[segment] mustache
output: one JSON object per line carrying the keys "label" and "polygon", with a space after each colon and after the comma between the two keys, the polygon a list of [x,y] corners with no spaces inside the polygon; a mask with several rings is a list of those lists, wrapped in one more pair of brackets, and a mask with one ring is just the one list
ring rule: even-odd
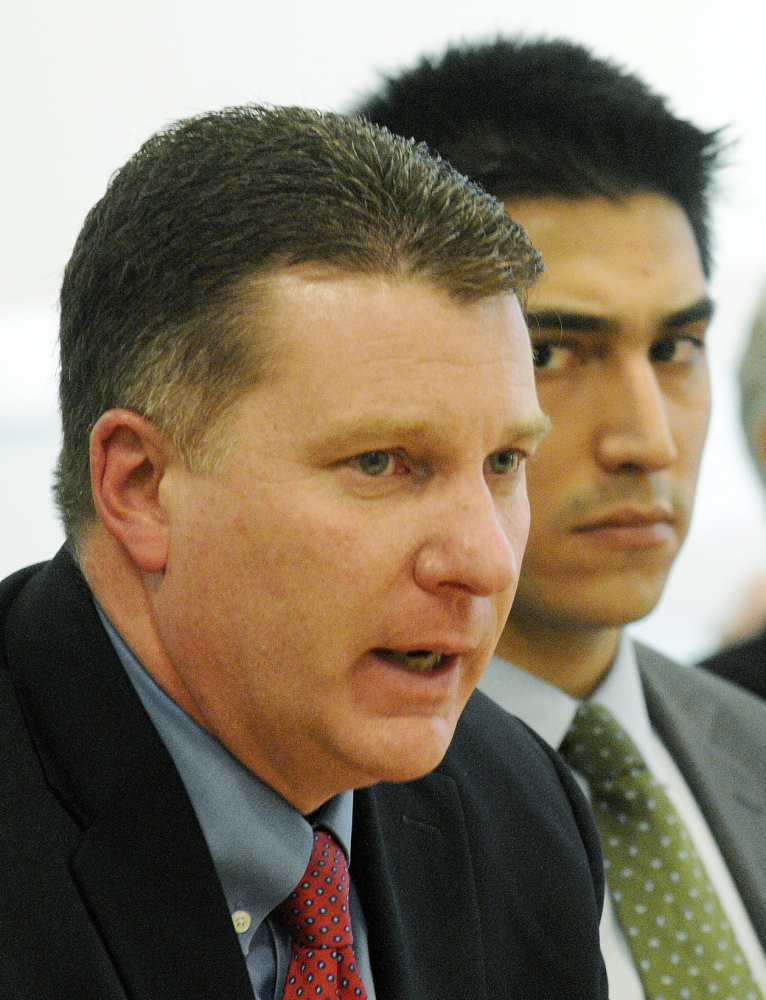
{"label": "mustache", "polygon": [[644,509],[659,506],[666,508],[674,516],[687,520],[690,513],[690,506],[684,494],[679,488],[656,477],[640,477],[628,476],[613,479],[605,483],[573,491],[563,502],[559,511],[561,518],[568,523],[583,521],[600,516],[618,508],[628,506]]}

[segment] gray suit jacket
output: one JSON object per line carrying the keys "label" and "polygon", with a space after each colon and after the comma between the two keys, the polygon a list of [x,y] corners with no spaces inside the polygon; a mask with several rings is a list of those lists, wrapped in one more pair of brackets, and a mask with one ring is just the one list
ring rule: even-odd
{"label": "gray suit jacket", "polygon": [[762,944],[766,950],[766,704],[760,699],[724,680],[700,670],[683,668],[654,651],[636,642],[636,652],[651,722],[681,771],[696,799],[727,864]]}

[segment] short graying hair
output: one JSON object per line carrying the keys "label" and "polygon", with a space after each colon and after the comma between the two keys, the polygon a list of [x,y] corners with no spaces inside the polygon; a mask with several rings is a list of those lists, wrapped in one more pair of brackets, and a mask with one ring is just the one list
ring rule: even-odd
{"label": "short graying hair", "polygon": [[215,429],[234,402],[256,383],[264,364],[264,336],[253,336],[253,311],[258,320],[258,301],[252,289],[280,268],[305,263],[327,264],[348,272],[428,280],[451,295],[468,300],[505,292],[523,296],[541,270],[540,260],[521,228],[506,217],[501,204],[420,145],[353,117],[298,108],[247,106],[204,115],[176,123],[151,138],[112,179],[105,195],[89,213],[66,269],[61,294],[60,385],[63,443],[56,474],[55,495],[71,547],[95,517],[89,471],[89,436],[99,417],[110,408],[125,407],[144,415],[169,437],[191,469],[203,469],[214,451]]}

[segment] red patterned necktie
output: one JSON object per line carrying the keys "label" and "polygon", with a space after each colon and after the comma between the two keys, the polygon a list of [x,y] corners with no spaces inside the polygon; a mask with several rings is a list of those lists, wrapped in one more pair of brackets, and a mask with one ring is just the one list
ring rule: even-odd
{"label": "red patterned necktie", "polygon": [[367,995],[359,973],[353,951],[353,938],[349,906],[349,875],[345,854],[333,836],[324,830],[314,831],[312,854],[304,876],[295,890],[274,912],[287,927],[291,937],[291,958],[282,1000],[305,1000],[310,997],[322,997],[337,1000],[366,999]]}

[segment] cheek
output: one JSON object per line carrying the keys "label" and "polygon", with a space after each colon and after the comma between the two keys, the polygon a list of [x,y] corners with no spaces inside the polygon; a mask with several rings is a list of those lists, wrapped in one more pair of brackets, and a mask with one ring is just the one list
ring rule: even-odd
{"label": "cheek", "polygon": [[520,491],[511,509],[504,519],[504,529],[512,552],[515,571],[513,585],[514,591],[517,582],[530,531],[530,503],[527,490],[524,486]]}
{"label": "cheek", "polygon": [[553,429],[540,445],[536,453],[527,468],[527,492],[531,509],[531,522],[533,532],[537,523],[550,517],[559,506],[562,497],[583,473],[588,452],[585,447],[578,447],[562,433],[558,424]]}
{"label": "cheek", "polygon": [[693,477],[695,481],[701,459],[709,425],[711,404],[709,385],[706,380],[695,393],[690,393],[675,407],[672,415],[675,438],[679,453],[679,458],[686,478]]}
{"label": "cheek", "polygon": [[324,507],[320,510],[308,504],[277,520],[273,527],[276,540],[263,539],[269,550],[258,571],[262,579],[279,581],[280,596],[287,602],[291,597],[299,601],[307,614],[317,613],[336,622],[342,617],[359,613],[388,588],[405,560],[405,526],[397,533],[376,513],[350,508],[335,509]]}
{"label": "cheek", "polygon": [[511,544],[515,554],[521,558],[529,535],[531,516],[530,512],[531,506],[526,485],[517,503],[511,527],[510,538]]}
{"label": "cheek", "polygon": [[594,397],[591,385],[573,386],[563,378],[538,385],[538,394],[541,408],[551,421],[551,429],[542,440],[527,467],[527,479],[533,514],[550,499],[550,490],[564,487],[577,469],[583,467],[592,457],[596,429],[594,416],[600,412],[598,392]]}

